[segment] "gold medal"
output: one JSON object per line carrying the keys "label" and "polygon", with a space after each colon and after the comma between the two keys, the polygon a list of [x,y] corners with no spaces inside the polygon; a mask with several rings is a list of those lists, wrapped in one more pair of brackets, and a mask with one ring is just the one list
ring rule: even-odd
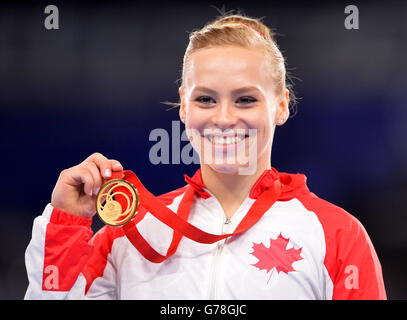
{"label": "gold medal", "polygon": [[120,226],[125,224],[131,220],[136,215],[139,204],[139,195],[134,185],[127,181],[122,179],[114,179],[105,183],[101,188],[96,199],[96,210],[101,220],[106,224],[113,226]]}

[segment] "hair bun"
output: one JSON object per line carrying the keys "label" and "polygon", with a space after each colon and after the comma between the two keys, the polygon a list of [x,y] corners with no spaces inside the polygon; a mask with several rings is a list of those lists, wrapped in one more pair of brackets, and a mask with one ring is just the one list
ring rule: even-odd
{"label": "hair bun", "polygon": [[273,37],[272,31],[265,25],[261,21],[261,19],[257,19],[244,16],[237,14],[232,15],[222,16],[213,22],[208,24],[207,27],[218,27],[225,26],[240,25],[244,25],[254,30],[264,38],[270,41]]}

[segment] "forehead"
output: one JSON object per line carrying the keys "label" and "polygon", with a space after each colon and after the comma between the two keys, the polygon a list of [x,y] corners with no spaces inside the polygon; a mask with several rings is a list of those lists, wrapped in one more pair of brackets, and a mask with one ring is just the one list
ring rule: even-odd
{"label": "forehead", "polygon": [[259,86],[266,90],[272,86],[269,58],[263,49],[259,48],[247,48],[235,46],[219,46],[200,49],[190,55],[185,71],[185,75],[184,84],[191,89],[195,86],[206,86],[211,87],[215,86],[228,87]]}

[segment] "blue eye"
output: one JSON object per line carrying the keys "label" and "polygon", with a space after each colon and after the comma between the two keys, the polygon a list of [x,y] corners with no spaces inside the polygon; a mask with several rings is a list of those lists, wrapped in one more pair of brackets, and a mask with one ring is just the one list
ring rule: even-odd
{"label": "blue eye", "polygon": [[243,96],[245,97],[241,97],[236,100],[236,103],[244,104],[248,104],[252,103],[257,102],[257,99],[253,98],[255,97],[247,96]]}
{"label": "blue eye", "polygon": [[[235,102],[235,103],[243,105],[247,105],[259,101],[255,98],[250,96],[245,96],[238,98]],[[195,101],[202,104],[206,105],[211,104],[215,104],[216,102],[212,97],[208,96],[200,96],[193,100]]]}
{"label": "blue eye", "polygon": [[205,104],[216,103],[214,99],[208,96],[202,96],[198,97],[194,100],[200,103]]}

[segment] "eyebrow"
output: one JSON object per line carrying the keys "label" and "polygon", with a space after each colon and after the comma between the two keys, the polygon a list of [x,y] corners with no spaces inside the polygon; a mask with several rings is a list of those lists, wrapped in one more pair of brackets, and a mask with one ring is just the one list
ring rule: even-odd
{"label": "eyebrow", "polygon": [[[259,91],[259,89],[254,86],[246,86],[234,90],[233,89],[232,94],[237,94],[249,91]],[[207,92],[211,94],[216,94],[216,91],[206,87],[202,86],[198,86],[194,88],[194,91],[198,91],[196,90]]]}

